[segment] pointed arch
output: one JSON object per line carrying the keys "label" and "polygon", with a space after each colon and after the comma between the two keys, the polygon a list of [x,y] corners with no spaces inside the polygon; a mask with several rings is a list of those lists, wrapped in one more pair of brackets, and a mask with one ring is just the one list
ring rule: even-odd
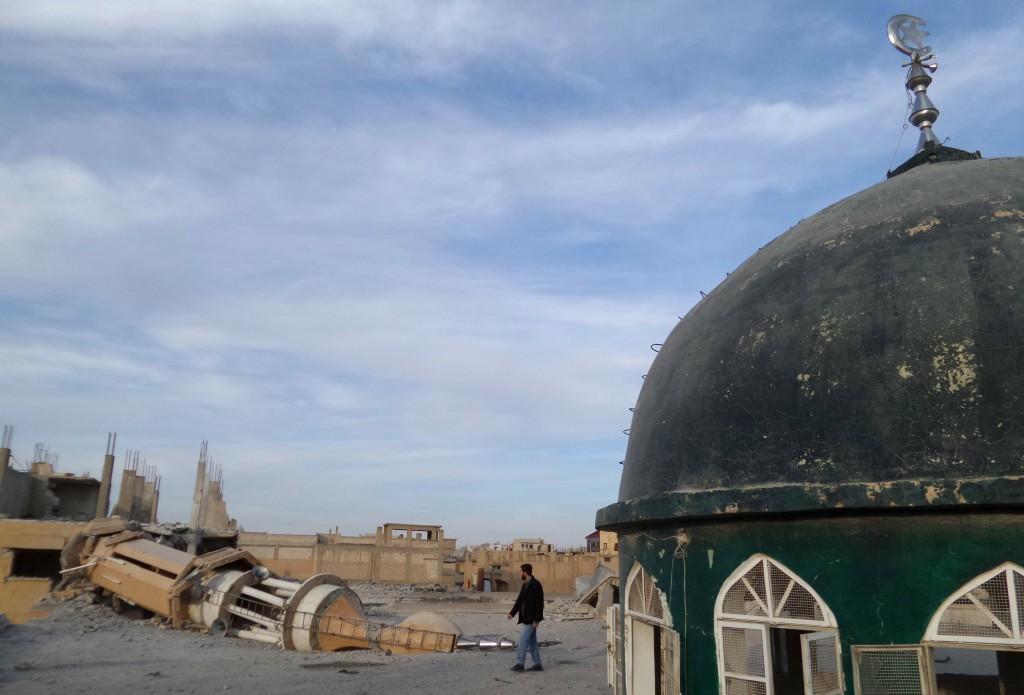
{"label": "pointed arch", "polygon": [[716,620],[739,620],[771,625],[805,626],[811,628],[838,628],[835,616],[813,588],[781,563],[759,552],[739,566],[725,582],[718,595],[715,610]]}
{"label": "pointed arch", "polygon": [[658,623],[671,626],[671,617],[664,594],[658,588],[654,579],[640,563],[635,563],[627,578],[626,605],[626,611]]}
{"label": "pointed arch", "polygon": [[843,690],[841,643],[835,616],[817,593],[797,575],[779,562],[759,552],[738,567],[723,584],[715,603],[715,625],[720,691],[724,693],[756,693],[760,695],[772,695],[779,681],[772,665],[779,651],[791,644],[794,636],[798,637],[801,660],[799,675],[804,681],[804,692],[813,695],[840,695]]}
{"label": "pointed arch", "polygon": [[923,641],[930,642],[991,644],[995,645],[1024,646],[1024,627],[1022,623],[1024,612],[1024,567],[1008,562],[976,577],[952,594],[940,607],[929,624]]}

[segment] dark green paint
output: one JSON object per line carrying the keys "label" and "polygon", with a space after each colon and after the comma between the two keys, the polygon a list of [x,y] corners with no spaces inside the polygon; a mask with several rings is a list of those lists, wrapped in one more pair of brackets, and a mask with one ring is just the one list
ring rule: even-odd
{"label": "dark green paint", "polygon": [[695,522],[612,526],[619,534],[621,576],[626,576],[636,561],[646,568],[667,598],[674,629],[680,633],[681,692],[687,695],[705,695],[718,692],[717,659],[714,635],[714,605],[725,580],[754,554],[762,553],[789,568],[820,595],[838,619],[848,693],[854,693],[850,645],[919,644],[929,623],[943,601],[975,577],[1008,561],[1024,566],[1024,513],[913,513],[865,514],[826,518],[784,518],[752,520],[734,517]]}
{"label": "dark green paint", "polygon": [[679,518],[790,512],[868,509],[968,507],[972,506],[1020,508],[1024,503],[1024,476],[959,480],[921,480],[866,483],[785,485],[669,493],[632,501],[615,503],[597,512],[596,523],[599,529],[617,524],[661,521]]}

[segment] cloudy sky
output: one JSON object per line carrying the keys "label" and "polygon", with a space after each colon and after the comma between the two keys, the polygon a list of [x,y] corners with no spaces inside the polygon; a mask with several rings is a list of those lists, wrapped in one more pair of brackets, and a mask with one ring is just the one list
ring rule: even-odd
{"label": "cloudy sky", "polygon": [[161,521],[187,520],[200,443],[223,470],[229,511],[248,531],[364,533],[385,522],[438,523],[461,544],[539,536],[562,546],[577,545],[593,530],[594,511],[615,501],[633,405],[653,351],[682,315],[758,247],[824,206],[875,183],[913,153],[917,131],[906,131],[902,57],[885,39],[886,21],[897,12],[924,17],[940,67],[929,93],[942,113],[934,131],[951,145],[993,157],[1022,155],[1024,5],[1014,1],[720,2],[277,0],[5,0],[0,21],[0,421],[15,427],[13,452],[21,467],[43,441],[65,471],[98,475],[109,431],[118,433],[118,463],[130,448],[162,475]]}

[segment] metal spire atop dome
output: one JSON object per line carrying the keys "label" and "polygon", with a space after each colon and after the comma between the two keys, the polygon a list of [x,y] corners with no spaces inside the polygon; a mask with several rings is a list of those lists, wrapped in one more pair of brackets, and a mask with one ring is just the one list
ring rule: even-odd
{"label": "metal spire atop dome", "polygon": [[940,144],[932,130],[933,123],[938,119],[939,111],[927,95],[927,88],[933,79],[927,72],[934,72],[939,67],[936,63],[928,64],[923,62],[934,58],[931,47],[922,43],[929,34],[919,27],[927,25],[924,20],[905,14],[892,16],[888,23],[887,30],[889,40],[898,50],[911,58],[911,62],[902,65],[909,68],[905,87],[915,95],[909,119],[910,123],[919,128],[921,132],[917,148],[918,152],[936,147]]}

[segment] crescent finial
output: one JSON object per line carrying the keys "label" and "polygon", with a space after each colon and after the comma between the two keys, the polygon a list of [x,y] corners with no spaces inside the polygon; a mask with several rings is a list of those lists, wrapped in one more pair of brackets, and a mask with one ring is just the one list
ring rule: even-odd
{"label": "crescent finial", "polygon": [[888,39],[896,49],[911,57],[928,55],[933,49],[922,42],[930,34],[919,27],[927,25],[924,20],[907,14],[900,14],[892,17],[887,24]]}

